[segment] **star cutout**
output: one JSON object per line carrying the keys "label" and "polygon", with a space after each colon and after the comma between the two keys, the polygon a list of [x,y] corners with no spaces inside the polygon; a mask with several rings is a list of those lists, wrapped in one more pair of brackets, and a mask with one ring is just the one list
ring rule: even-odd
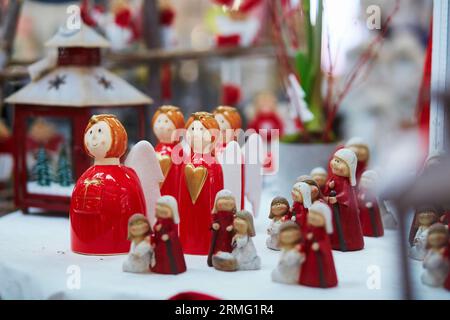
{"label": "star cutout", "polygon": [[113,87],[111,81],[108,80],[104,77],[106,76],[97,76],[98,84],[99,84],[104,87],[105,90],[112,89],[113,89]]}
{"label": "star cutout", "polygon": [[66,79],[66,75],[58,75],[53,79],[48,81],[49,85],[48,90],[50,90],[54,88],[55,90],[59,90],[59,87],[67,82],[64,80]]}

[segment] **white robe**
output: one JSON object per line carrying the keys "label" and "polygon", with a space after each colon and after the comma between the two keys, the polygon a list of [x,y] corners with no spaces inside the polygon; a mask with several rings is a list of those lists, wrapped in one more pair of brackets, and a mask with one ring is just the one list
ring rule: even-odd
{"label": "white robe", "polygon": [[278,264],[276,268],[272,272],[272,281],[285,284],[297,284],[299,280],[300,271],[301,265],[304,262],[305,256],[295,249],[290,250],[283,250]]}
{"label": "white robe", "polygon": [[235,237],[235,247],[232,252],[232,256],[237,260],[237,266],[238,270],[259,270],[261,267],[261,263],[260,258],[257,254],[256,249],[251,238],[247,236],[241,237]]}
{"label": "white robe", "polygon": [[146,240],[140,242],[137,246],[134,241],[132,241],[129,253],[127,259],[123,264],[123,271],[125,272],[138,273],[142,273],[149,272],[150,267],[151,259],[153,255],[153,249],[148,241]]}
{"label": "white robe", "polygon": [[429,250],[426,255],[424,261],[423,266],[425,270],[421,277],[422,282],[426,285],[434,287],[439,287],[443,286],[449,271],[449,264],[448,260],[440,253],[433,250]]}
{"label": "white robe", "polygon": [[409,254],[410,258],[421,261],[425,258],[426,252],[426,248],[428,232],[429,227],[426,227],[420,226],[417,231],[414,239],[414,243],[410,250]]}
{"label": "white robe", "polygon": [[270,249],[278,251],[280,250],[278,242],[279,231],[283,221],[281,220],[275,221],[277,220],[272,220],[272,221],[268,229],[268,232],[269,236],[266,240],[266,246]]}

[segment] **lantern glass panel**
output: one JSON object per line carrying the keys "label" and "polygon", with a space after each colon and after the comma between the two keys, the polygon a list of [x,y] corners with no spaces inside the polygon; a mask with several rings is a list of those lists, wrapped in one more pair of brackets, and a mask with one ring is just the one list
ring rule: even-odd
{"label": "lantern glass panel", "polygon": [[59,196],[70,196],[74,185],[74,177],[72,157],[72,124],[70,119],[59,117],[31,117],[27,119],[26,155],[27,185],[27,191],[31,194],[39,194]]}

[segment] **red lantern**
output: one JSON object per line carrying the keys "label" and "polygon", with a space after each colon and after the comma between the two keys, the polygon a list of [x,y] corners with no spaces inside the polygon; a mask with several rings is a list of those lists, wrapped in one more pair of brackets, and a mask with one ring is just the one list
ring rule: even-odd
{"label": "red lantern", "polygon": [[[86,125],[93,114],[104,113],[111,113],[121,117],[126,109],[132,109],[135,123],[131,124],[129,130],[132,134],[135,127],[134,138],[130,135],[130,140],[137,141],[145,137],[145,108],[152,100],[112,73],[101,67],[101,48],[109,48],[109,43],[88,26],[83,25],[78,30],[60,30],[46,45],[51,48],[57,48],[57,56],[53,58],[49,57],[30,67],[31,82],[23,88],[6,99],[6,103],[15,104],[14,134],[15,196],[16,205],[26,213],[31,206],[49,211],[67,212],[70,204],[70,197],[74,183],[91,164],[91,160],[84,151],[83,136]],[[126,126],[127,120],[122,120]]]}

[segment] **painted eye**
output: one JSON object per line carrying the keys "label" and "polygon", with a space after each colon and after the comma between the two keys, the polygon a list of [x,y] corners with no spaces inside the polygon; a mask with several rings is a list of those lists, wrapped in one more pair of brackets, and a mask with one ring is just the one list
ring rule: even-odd
{"label": "painted eye", "polygon": [[91,129],[89,133],[91,136],[93,133],[93,131]]}
{"label": "painted eye", "polygon": [[199,129],[202,131],[205,129],[202,127]]}
{"label": "painted eye", "polygon": [[194,131],[194,127],[192,127],[191,130]]}
{"label": "painted eye", "polygon": [[168,120],[165,120],[165,123],[168,123]]}
{"label": "painted eye", "polygon": [[102,131],[102,129],[100,127],[98,130],[98,133],[101,133]]}

